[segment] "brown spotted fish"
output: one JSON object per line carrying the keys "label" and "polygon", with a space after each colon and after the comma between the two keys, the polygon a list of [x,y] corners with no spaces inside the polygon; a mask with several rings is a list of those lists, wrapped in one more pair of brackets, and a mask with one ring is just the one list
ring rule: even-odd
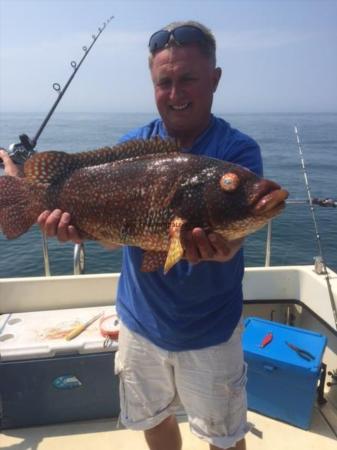
{"label": "brown spotted fish", "polygon": [[181,153],[173,141],[153,138],[148,140],[134,140],[109,148],[74,154],[59,152],[43,152],[35,155],[24,164],[24,178],[5,176],[0,177],[0,227],[7,238],[12,239],[24,234],[35,222],[41,211],[58,208],[71,214],[72,222],[82,238],[103,241],[107,243],[137,246],[145,250],[141,270],[152,271],[163,265],[165,273],[184,256],[184,237],[189,230],[198,227],[218,233],[228,240],[241,238],[259,229],[270,219],[280,213],[289,194],[274,182],[260,178],[243,167],[212,158],[185,153]]}

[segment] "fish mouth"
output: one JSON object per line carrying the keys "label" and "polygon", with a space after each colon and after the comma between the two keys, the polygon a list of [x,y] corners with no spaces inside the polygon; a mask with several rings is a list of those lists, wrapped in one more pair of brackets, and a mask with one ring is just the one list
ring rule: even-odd
{"label": "fish mouth", "polygon": [[265,215],[270,218],[274,216],[280,212],[285,206],[285,200],[288,198],[289,194],[286,190],[281,188],[278,184],[273,182],[269,180],[261,180],[260,185],[258,191],[254,197],[253,202],[253,211],[256,216]]}

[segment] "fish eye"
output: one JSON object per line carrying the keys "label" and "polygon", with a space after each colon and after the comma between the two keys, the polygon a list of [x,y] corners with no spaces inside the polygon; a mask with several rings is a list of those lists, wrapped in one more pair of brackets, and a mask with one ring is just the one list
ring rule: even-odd
{"label": "fish eye", "polygon": [[240,183],[239,177],[236,174],[232,173],[227,173],[220,178],[220,183],[221,189],[222,189],[227,192],[229,192],[233,191],[237,189]]}

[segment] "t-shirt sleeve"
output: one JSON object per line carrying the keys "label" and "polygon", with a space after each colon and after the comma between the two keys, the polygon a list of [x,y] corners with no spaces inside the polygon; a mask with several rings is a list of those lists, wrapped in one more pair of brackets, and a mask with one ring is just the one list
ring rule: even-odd
{"label": "t-shirt sleeve", "polygon": [[260,147],[254,140],[249,142],[238,147],[237,151],[235,153],[231,162],[241,165],[247,168],[259,176],[263,176],[263,165]]}
{"label": "t-shirt sleeve", "polygon": [[263,176],[263,165],[260,147],[256,141],[248,135],[236,129],[231,127],[229,123],[217,118],[215,138],[213,142],[216,152],[210,155],[226,161],[240,165],[247,168],[259,176]]}
{"label": "t-shirt sleeve", "polygon": [[143,138],[142,137],[141,129],[134,129],[125,134],[118,139],[118,143],[122,143],[130,140]]}
{"label": "t-shirt sleeve", "polygon": [[156,129],[157,125],[155,120],[147,125],[142,127],[137,128],[130,131],[118,139],[118,143],[122,143],[130,140],[137,139],[148,139],[152,137],[152,136],[156,134]]}
{"label": "t-shirt sleeve", "polygon": [[227,141],[227,145],[220,149],[217,156],[218,158],[247,168],[259,176],[263,176],[263,165],[260,147],[255,140],[244,134],[236,130],[233,130],[231,136]]}

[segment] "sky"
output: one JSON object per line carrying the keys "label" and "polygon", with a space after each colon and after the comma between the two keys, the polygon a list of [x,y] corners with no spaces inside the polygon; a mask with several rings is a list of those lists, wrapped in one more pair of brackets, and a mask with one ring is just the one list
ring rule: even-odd
{"label": "sky", "polygon": [[89,46],[99,27],[113,14],[114,19],[108,24],[81,67],[59,105],[57,111],[90,112],[152,113],[156,110],[147,59],[148,53],[147,46],[150,35],[174,20],[198,20],[213,30],[217,40],[217,63],[223,70],[221,82],[215,97],[213,112],[218,113],[315,112],[337,112],[337,0],[246,0],[190,1],[160,0],[145,1],[83,0],[0,0],[0,112],[47,112],[57,96],[51,85],[57,81],[63,87],[73,70],[69,62],[81,60],[83,53],[82,46]]}

